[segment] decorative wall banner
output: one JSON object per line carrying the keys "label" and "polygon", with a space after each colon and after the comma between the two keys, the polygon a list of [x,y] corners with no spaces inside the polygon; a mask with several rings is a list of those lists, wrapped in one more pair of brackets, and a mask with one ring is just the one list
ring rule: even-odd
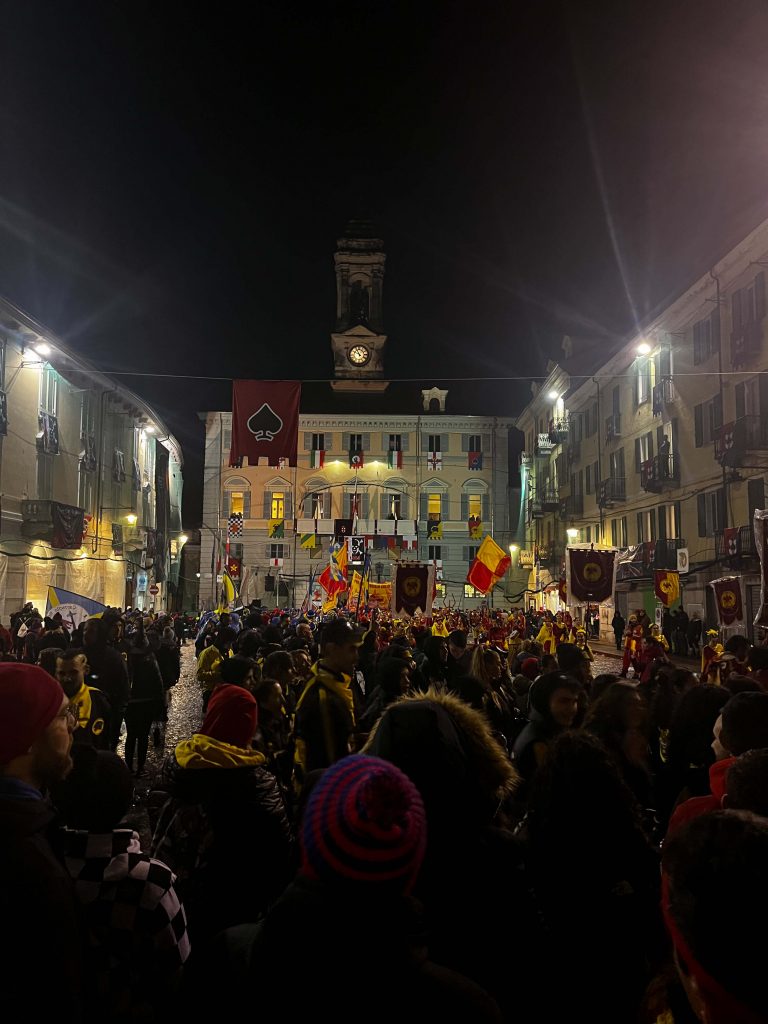
{"label": "decorative wall banner", "polygon": [[257,465],[259,457],[267,457],[271,466],[278,466],[279,458],[287,458],[290,466],[297,466],[299,408],[301,391],[301,383],[293,381],[272,381],[234,380],[233,387],[232,431],[231,437],[230,466],[240,466],[243,458],[247,456],[249,465]]}
{"label": "decorative wall banner", "polygon": [[66,549],[79,549],[82,545],[84,529],[84,510],[80,508],[53,501],[51,505],[52,522],[53,526],[51,543],[53,548]]}
{"label": "decorative wall banner", "polygon": [[669,607],[678,600],[680,593],[679,575],[676,571],[658,570],[654,570],[654,587],[656,596],[664,606]]}
{"label": "decorative wall banner", "polygon": [[568,603],[599,603],[612,600],[615,586],[616,562],[616,552],[612,550],[581,549],[569,547],[566,552],[566,572]]}
{"label": "decorative wall banner", "polygon": [[412,617],[418,610],[427,617],[431,614],[434,586],[434,566],[415,562],[398,562],[395,567],[392,589],[392,612],[396,615],[405,614]]}
{"label": "decorative wall banner", "polygon": [[713,589],[720,622],[723,626],[730,626],[736,621],[743,621],[743,607],[740,577],[730,576],[711,581],[709,584]]}

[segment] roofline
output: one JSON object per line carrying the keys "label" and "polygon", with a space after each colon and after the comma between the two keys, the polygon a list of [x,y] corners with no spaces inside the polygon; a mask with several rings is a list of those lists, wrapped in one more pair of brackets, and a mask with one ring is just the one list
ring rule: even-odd
{"label": "roofline", "polygon": [[142,398],[107,374],[99,370],[80,355],[74,352],[52,331],[40,323],[5,297],[0,296],[0,327],[16,333],[21,344],[33,344],[35,339],[49,342],[55,351],[47,361],[56,368],[57,356],[63,357],[63,362],[86,374],[95,382],[107,390],[116,391],[120,396],[134,404],[144,416],[155,424],[157,432],[154,437],[172,452],[178,464],[183,466],[183,456],[181,446],[156,411]]}

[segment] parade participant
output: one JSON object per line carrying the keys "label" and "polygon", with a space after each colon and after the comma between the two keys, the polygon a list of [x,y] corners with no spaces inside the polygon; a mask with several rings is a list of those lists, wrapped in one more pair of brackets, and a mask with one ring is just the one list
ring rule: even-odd
{"label": "parade participant", "polygon": [[658,625],[652,624],[650,638],[644,641],[641,646],[636,661],[636,672],[640,677],[640,682],[647,682],[654,667],[659,662],[669,663],[668,650],[668,645],[665,638]]}
{"label": "parade participant", "polygon": [[637,667],[643,635],[643,629],[636,614],[629,615],[628,623],[624,635],[624,650],[621,675],[626,678],[630,666],[633,666],[637,673]]}
{"label": "parade participant", "polygon": [[575,646],[581,650],[588,661],[593,663],[594,659],[594,655],[587,638],[587,634],[584,627],[579,627],[575,633]]}
{"label": "parade participant", "polygon": [[747,811],[768,819],[768,749],[749,750],[737,758],[730,767],[726,776],[726,788],[722,803],[726,809]]}
{"label": "parade participant", "polygon": [[110,749],[110,722],[111,710],[109,702],[105,695],[99,690],[85,684],[89,669],[85,653],[82,649],[71,648],[68,650],[59,652],[56,659],[55,670],[57,680],[70,700],[70,705],[77,717],[77,725],[74,732],[73,739],[76,744],[85,743],[99,749]]}
{"label": "parade participant", "polygon": [[[0,964],[0,975],[5,993],[16,993],[17,1007],[9,1003],[3,1011],[8,1020],[37,1019],[75,1024],[81,1020],[81,947],[72,882],[53,847],[55,814],[44,796],[48,788],[65,777],[72,768],[71,750],[75,718],[60,684],[40,667],[5,662],[0,667],[0,914],[6,940]],[[34,1010],[18,1013],[22,993],[33,1001]],[[40,964],[45,963],[45,974],[42,978]]]}
{"label": "parade participant", "polygon": [[569,631],[562,612],[558,612],[555,617],[552,627],[555,649],[561,642],[568,642]]}
{"label": "parade participant", "polygon": [[350,686],[352,673],[357,663],[358,652],[362,637],[346,619],[338,618],[323,626],[320,643],[320,656],[297,703],[294,719],[295,752],[294,757],[294,779],[297,793],[303,789],[308,773],[327,767],[350,752],[350,742],[355,729],[354,699]]}
{"label": "parade participant", "polygon": [[[710,663],[714,661],[718,661],[725,649],[722,643],[718,642],[719,632],[713,628],[706,630],[706,642],[702,649],[701,678],[703,679],[708,675]],[[712,673],[717,676],[717,680],[719,683],[719,673]]]}
{"label": "parade participant", "polygon": [[546,612],[538,633],[535,638],[537,643],[541,645],[545,654],[553,654],[555,647],[555,636],[554,625],[551,613]]}

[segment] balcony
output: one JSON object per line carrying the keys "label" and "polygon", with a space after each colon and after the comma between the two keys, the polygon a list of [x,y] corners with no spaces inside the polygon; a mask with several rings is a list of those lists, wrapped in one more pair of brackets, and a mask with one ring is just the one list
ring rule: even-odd
{"label": "balcony", "polygon": [[677,550],[687,547],[685,539],[678,538],[660,539],[653,542],[647,542],[644,546],[644,564],[650,569],[661,569],[677,571]]}
{"label": "balcony", "polygon": [[606,418],[605,425],[605,434],[606,442],[610,442],[621,437],[621,417],[619,413],[614,413]]}
{"label": "balcony", "polygon": [[568,439],[569,431],[569,417],[565,416],[561,418],[550,420],[549,425],[549,436],[554,445],[560,444]]}
{"label": "balcony", "polygon": [[748,526],[741,526],[715,532],[715,548],[716,558],[725,562],[729,567],[743,571],[757,570],[759,566],[759,557],[756,546],[753,527]]}
{"label": "balcony", "polygon": [[529,499],[528,508],[529,511],[528,516],[529,520],[543,518],[547,513],[558,512],[560,508],[560,500],[556,491],[552,487],[539,491]]}
{"label": "balcony", "polygon": [[601,482],[598,497],[598,505],[601,507],[611,507],[616,503],[626,501],[626,477],[613,476]]}
{"label": "balcony", "polygon": [[679,484],[680,475],[679,470],[679,460],[673,452],[654,456],[656,457],[641,463],[641,485],[645,491],[658,493]]}
{"label": "balcony", "polygon": [[84,509],[50,500],[26,500],[21,501],[21,512],[22,516],[21,535],[32,540],[46,541],[56,548],[77,549],[81,548],[84,529]]}
{"label": "balcony", "polygon": [[731,334],[731,363],[735,368],[747,362],[750,356],[759,354],[761,350],[763,329],[761,320],[743,324]]}
{"label": "balcony", "polygon": [[540,433],[536,435],[535,454],[538,457],[548,457],[557,443],[553,441],[549,433]]}
{"label": "balcony", "polygon": [[741,465],[747,452],[768,450],[768,422],[759,415],[746,415],[722,426],[716,433],[714,439],[714,457],[724,466],[733,467]]}
{"label": "balcony", "polygon": [[561,518],[566,519],[573,518],[577,516],[583,515],[584,507],[584,499],[583,494],[577,493],[569,496],[561,502],[560,509]]}

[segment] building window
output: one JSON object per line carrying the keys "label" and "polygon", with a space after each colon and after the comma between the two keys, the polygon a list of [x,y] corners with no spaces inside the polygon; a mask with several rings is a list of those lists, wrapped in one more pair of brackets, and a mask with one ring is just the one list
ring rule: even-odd
{"label": "building window", "polygon": [[441,443],[441,435],[428,435],[428,450],[430,451],[437,452],[442,450]]}
{"label": "building window", "polygon": [[324,433],[312,433],[311,450],[313,451],[326,451],[326,438]]}
{"label": "building window", "polygon": [[58,382],[58,375],[52,366],[46,365],[41,373],[40,380],[40,395],[39,406],[41,410],[55,416],[57,412]]}
{"label": "building window", "polygon": [[468,598],[481,597],[483,596],[480,591],[477,591],[472,585],[464,583],[464,596]]}
{"label": "building window", "polygon": [[230,515],[244,515],[244,492],[230,492]]}
{"label": "building window", "polygon": [[402,434],[389,434],[388,451],[402,451]]}
{"label": "building window", "polygon": [[698,533],[699,537],[711,536],[724,528],[725,512],[724,492],[722,488],[710,492],[697,495],[697,507]]}
{"label": "building window", "polygon": [[442,555],[442,545],[428,545],[428,560],[430,561],[441,560],[443,556]]}
{"label": "building window", "polygon": [[350,433],[350,443],[349,445],[350,451],[361,451],[364,449],[363,440],[363,435],[356,433]]}
{"label": "building window", "polygon": [[402,503],[402,495],[398,494],[392,494],[387,496],[388,514],[391,519],[401,519]]}
{"label": "building window", "polygon": [[592,468],[591,464],[588,464],[585,469],[585,485],[587,494],[592,494]]}
{"label": "building window", "polygon": [[442,497],[441,493],[430,493],[428,496],[428,514],[429,518],[441,518],[442,506]]}
{"label": "building window", "polygon": [[440,582],[435,582],[434,587],[436,596],[443,598],[446,596],[447,589],[445,584]]}
{"label": "building window", "polygon": [[319,493],[314,493],[310,495],[311,501],[311,517],[316,519],[323,518],[324,514],[324,495]]}
{"label": "building window", "polygon": [[477,452],[482,451],[482,435],[469,435],[468,440],[468,451],[473,452]]}
{"label": "building window", "polygon": [[283,492],[272,492],[270,510],[271,508],[270,517],[272,519],[283,519],[285,516],[285,496]]}
{"label": "building window", "polygon": [[226,427],[223,432],[223,440],[222,444],[223,452],[227,459],[229,458],[229,454],[231,447],[231,436],[232,432],[231,427]]}
{"label": "building window", "polygon": [[471,493],[467,495],[468,501],[468,513],[470,518],[482,518],[482,495]]}
{"label": "building window", "polygon": [[652,389],[654,385],[655,369],[655,363],[653,359],[650,358],[638,361],[637,370],[637,404],[640,405],[650,400]]}
{"label": "building window", "polygon": [[467,562],[471,564],[476,557],[479,550],[479,545],[469,545],[466,550],[466,558]]}
{"label": "building window", "polygon": [[589,543],[592,541],[592,530],[591,526],[586,526],[585,536],[586,542]]}
{"label": "building window", "polygon": [[720,326],[719,311],[713,311],[710,316],[695,323],[693,329],[693,352],[694,366],[704,362],[715,352],[720,349]]}
{"label": "building window", "polygon": [[722,425],[722,402],[721,397],[719,393],[707,402],[698,404],[694,408],[694,419],[695,447],[701,447],[712,442]]}
{"label": "building window", "polygon": [[94,509],[93,503],[94,487],[94,478],[92,473],[85,471],[82,467],[79,469],[78,484],[78,507],[83,509],[87,512],[93,513]]}
{"label": "building window", "polygon": [[273,543],[269,545],[269,559],[280,559],[284,558],[284,549],[285,545],[281,543]]}

